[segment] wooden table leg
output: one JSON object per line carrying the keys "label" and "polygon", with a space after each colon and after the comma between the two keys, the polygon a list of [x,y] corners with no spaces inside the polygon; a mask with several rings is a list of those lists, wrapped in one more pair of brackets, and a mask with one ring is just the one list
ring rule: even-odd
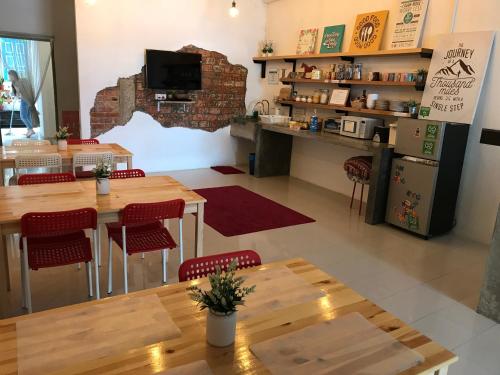
{"label": "wooden table leg", "polygon": [[203,256],[203,240],[204,218],[204,203],[198,203],[197,206],[197,210],[195,230],[195,257],[199,257]]}
{"label": "wooden table leg", "polygon": [[127,156],[127,169],[133,169],[132,156]]}
{"label": "wooden table leg", "polygon": [[6,242],[5,237],[2,233],[2,229],[0,225],[0,263],[4,263],[0,265],[0,274],[2,271],[5,275],[5,280],[9,279],[9,282],[0,282],[0,317],[6,317],[6,312],[8,295],[8,291],[10,287],[10,278],[8,272],[8,262],[7,258],[8,256]]}
{"label": "wooden table leg", "polygon": [[9,264],[8,257],[8,253],[7,240],[6,242],[7,237],[6,235],[2,235],[1,242],[2,240],[2,249],[3,247],[2,254],[2,260],[4,264],[5,280],[7,291],[11,291],[10,269]]}
{"label": "wooden table leg", "polygon": [[5,169],[2,164],[2,166],[0,168],[1,173],[0,180],[0,186],[5,186]]}

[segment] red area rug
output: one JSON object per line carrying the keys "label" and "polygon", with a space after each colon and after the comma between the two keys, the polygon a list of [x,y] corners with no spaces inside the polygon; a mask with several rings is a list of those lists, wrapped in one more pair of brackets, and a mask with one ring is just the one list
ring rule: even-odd
{"label": "red area rug", "polygon": [[245,234],[284,227],[314,222],[315,220],[299,213],[273,201],[250,191],[240,186],[228,186],[223,187],[199,189],[193,190],[208,200],[205,206],[205,223],[223,235],[227,237]]}
{"label": "red area rug", "polygon": [[244,174],[245,172],[231,166],[214,166],[210,168],[222,174],[228,175],[229,174]]}

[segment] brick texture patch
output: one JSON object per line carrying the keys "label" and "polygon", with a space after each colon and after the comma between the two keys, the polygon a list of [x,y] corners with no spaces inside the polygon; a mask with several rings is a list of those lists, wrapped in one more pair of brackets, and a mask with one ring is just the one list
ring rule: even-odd
{"label": "brick texture patch", "polygon": [[245,104],[247,69],[240,65],[234,65],[229,63],[226,56],[214,51],[208,51],[191,45],[181,48],[180,52],[200,53],[202,57],[202,90],[189,92],[189,96],[193,103],[189,104],[162,104],[158,112],[154,93],[164,91],[145,88],[144,71],[128,78],[119,78],[117,86],[108,87],[98,92],[95,99],[94,106],[90,112],[91,136],[95,137],[108,131],[117,126],[123,126],[129,121],[135,111],[139,111],[149,114],[164,127],[183,127],[203,130],[212,132],[228,125],[234,117],[245,114]]}

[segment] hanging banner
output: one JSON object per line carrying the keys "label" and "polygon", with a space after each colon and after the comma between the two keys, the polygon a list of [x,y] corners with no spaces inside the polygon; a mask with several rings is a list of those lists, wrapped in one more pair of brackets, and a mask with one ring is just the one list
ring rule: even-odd
{"label": "hanging banner", "polygon": [[427,10],[428,6],[428,0],[400,0],[399,10],[396,16],[396,23],[390,47],[392,49],[415,48],[419,47]]}
{"label": "hanging banner", "polygon": [[426,83],[418,118],[423,119],[471,124],[473,121],[489,60],[495,34],[492,30],[482,32],[453,33],[440,36],[433,54]]}

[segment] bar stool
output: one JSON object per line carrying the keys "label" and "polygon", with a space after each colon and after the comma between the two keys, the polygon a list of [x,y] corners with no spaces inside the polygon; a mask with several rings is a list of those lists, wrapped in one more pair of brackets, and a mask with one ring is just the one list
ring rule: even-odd
{"label": "bar stool", "polygon": [[370,156],[358,156],[347,159],[344,163],[344,169],[346,172],[349,179],[354,182],[353,190],[350,205],[350,209],[352,209],[357,182],[361,184],[361,193],[359,209],[359,215],[361,215],[363,198],[364,189],[364,185],[369,184],[372,170],[372,162],[373,158]]}

